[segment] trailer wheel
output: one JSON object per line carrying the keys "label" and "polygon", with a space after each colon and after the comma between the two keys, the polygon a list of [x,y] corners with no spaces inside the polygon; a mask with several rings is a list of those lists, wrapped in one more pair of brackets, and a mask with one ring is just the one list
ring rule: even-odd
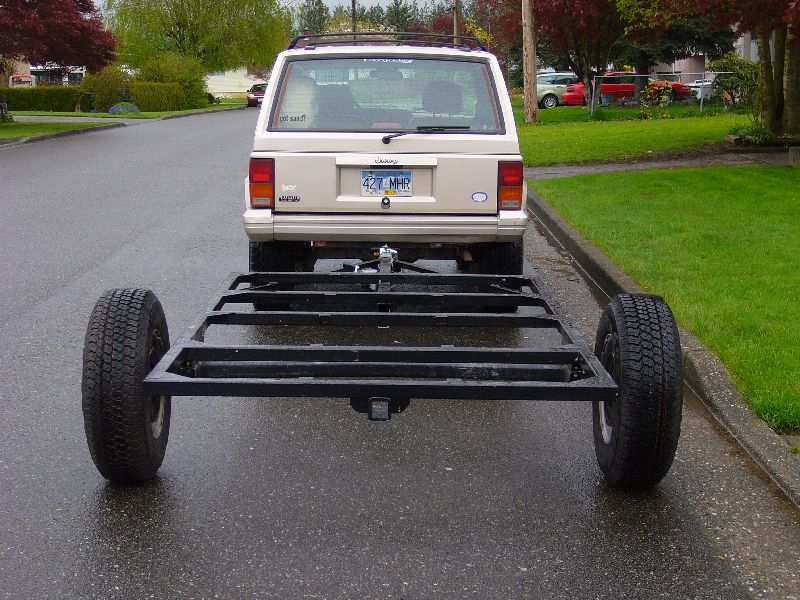
{"label": "trailer wheel", "polygon": [[[289,241],[259,242],[249,241],[249,269],[253,272],[302,272],[305,268],[305,262],[310,256],[305,243]],[[257,302],[252,305],[257,310],[261,311],[280,310],[288,310],[291,306],[287,304],[272,304],[261,302]]]}
{"label": "trailer wheel", "polygon": [[681,356],[679,333],[673,314],[663,299],[654,296],[622,294],[614,297],[602,313],[596,337],[595,354],[620,388],[615,400],[593,403],[593,428],[596,454],[599,465],[607,481],[615,487],[644,488],[657,484],[668,472],[673,461],[679,437],[682,412],[682,389]]}
{"label": "trailer wheel", "polygon": [[304,270],[305,263],[308,258],[307,244],[303,242],[285,241],[261,242],[249,241],[249,265],[250,271],[259,272],[300,272]]}
{"label": "trailer wheel", "polygon": [[83,352],[82,404],[86,437],[92,458],[100,473],[107,479],[121,483],[137,483],[152,479],[163,461],[169,436],[171,401],[170,396],[148,396],[142,392],[142,381],[169,348],[169,335],[163,308],[152,291],[140,289],[115,289],[104,293],[98,301],[90,317]]}
{"label": "trailer wheel", "polygon": [[513,242],[482,243],[472,245],[470,249],[477,263],[479,272],[485,274],[518,275],[522,275],[524,262],[523,241],[518,240]]}

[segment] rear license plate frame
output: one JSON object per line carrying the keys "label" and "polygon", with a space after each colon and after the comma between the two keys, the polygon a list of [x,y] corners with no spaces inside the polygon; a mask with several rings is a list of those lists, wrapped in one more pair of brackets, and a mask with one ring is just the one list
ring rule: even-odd
{"label": "rear license plate frame", "polygon": [[411,170],[405,169],[361,169],[360,188],[362,197],[382,197],[386,196],[395,197],[411,197],[413,194],[413,174]]}

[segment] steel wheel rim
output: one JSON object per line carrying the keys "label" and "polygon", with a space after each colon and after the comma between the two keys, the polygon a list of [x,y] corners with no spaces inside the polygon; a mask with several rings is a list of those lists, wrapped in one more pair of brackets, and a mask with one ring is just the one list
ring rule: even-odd
{"label": "steel wheel rim", "polygon": [[[617,341],[616,336],[612,333],[608,333],[603,341],[602,362],[604,367],[612,377],[615,382],[619,385],[619,371],[617,345]],[[618,399],[608,401],[603,401],[599,402],[599,420],[600,430],[604,443],[610,444],[614,433],[614,410]]]}
{"label": "steel wheel rim", "polygon": [[[163,432],[166,403],[166,396],[149,396],[150,401],[149,422],[151,433],[154,439],[158,439]],[[149,369],[152,370],[156,365],[164,353],[163,344],[163,340],[159,330],[154,329],[151,335],[150,351],[149,356]]]}

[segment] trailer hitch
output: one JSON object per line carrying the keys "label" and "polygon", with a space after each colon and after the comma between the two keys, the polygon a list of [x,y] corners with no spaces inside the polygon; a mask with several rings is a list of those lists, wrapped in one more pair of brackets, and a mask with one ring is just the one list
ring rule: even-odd
{"label": "trailer hitch", "polygon": [[389,246],[385,244],[380,249],[378,253],[378,258],[379,262],[378,264],[380,273],[385,274],[396,272],[395,265],[394,263],[398,253],[398,251],[389,247]]}
{"label": "trailer hitch", "polygon": [[402,413],[410,404],[410,399],[406,398],[401,399],[376,396],[374,397],[364,397],[350,398],[350,406],[357,412],[367,414],[370,421],[389,421],[392,413]]}

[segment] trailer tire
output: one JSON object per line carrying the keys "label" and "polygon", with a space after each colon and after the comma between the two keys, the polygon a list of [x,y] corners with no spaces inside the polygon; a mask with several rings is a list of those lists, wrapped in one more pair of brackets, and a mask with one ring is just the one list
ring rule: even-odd
{"label": "trailer tire", "polygon": [[[249,241],[249,268],[251,272],[292,272],[303,271],[304,262],[307,257],[306,248],[303,242],[286,241],[260,242]],[[254,302],[253,306],[257,311],[288,310],[291,306],[287,304],[278,304],[258,303]]]}
{"label": "trailer tire", "polygon": [[143,393],[142,384],[145,377],[167,351],[170,345],[167,324],[161,304],[151,290],[126,288],[110,290],[102,295],[91,314],[86,334],[83,353],[82,406],[87,441],[92,458],[98,470],[106,478],[117,483],[138,483],[153,479],[163,460],[168,442],[172,398],[168,396],[148,396]]}
{"label": "trailer tire", "polygon": [[[521,239],[514,242],[480,243],[469,247],[477,266],[478,273],[483,274],[510,275],[522,275],[524,263],[523,241]],[[510,306],[481,306],[480,311],[489,313],[515,313],[518,309],[517,305]],[[505,286],[516,291],[522,288],[515,282],[507,282]]]}
{"label": "trailer tire", "polygon": [[513,242],[482,243],[473,245],[470,249],[477,263],[479,272],[483,274],[518,275],[523,275],[524,255],[523,241],[521,239]]}
{"label": "trailer tire", "polygon": [[602,313],[595,343],[595,354],[620,388],[618,395],[613,401],[593,402],[593,428],[596,456],[606,480],[613,486],[632,488],[648,488],[660,482],[670,469],[679,440],[682,409],[681,349],[678,328],[671,310],[664,300],[657,296],[620,294],[614,297]]}
{"label": "trailer tire", "polygon": [[301,242],[284,241],[262,242],[249,241],[249,267],[252,272],[291,272],[304,270],[298,267],[298,262],[304,260],[303,251],[305,245]]}

